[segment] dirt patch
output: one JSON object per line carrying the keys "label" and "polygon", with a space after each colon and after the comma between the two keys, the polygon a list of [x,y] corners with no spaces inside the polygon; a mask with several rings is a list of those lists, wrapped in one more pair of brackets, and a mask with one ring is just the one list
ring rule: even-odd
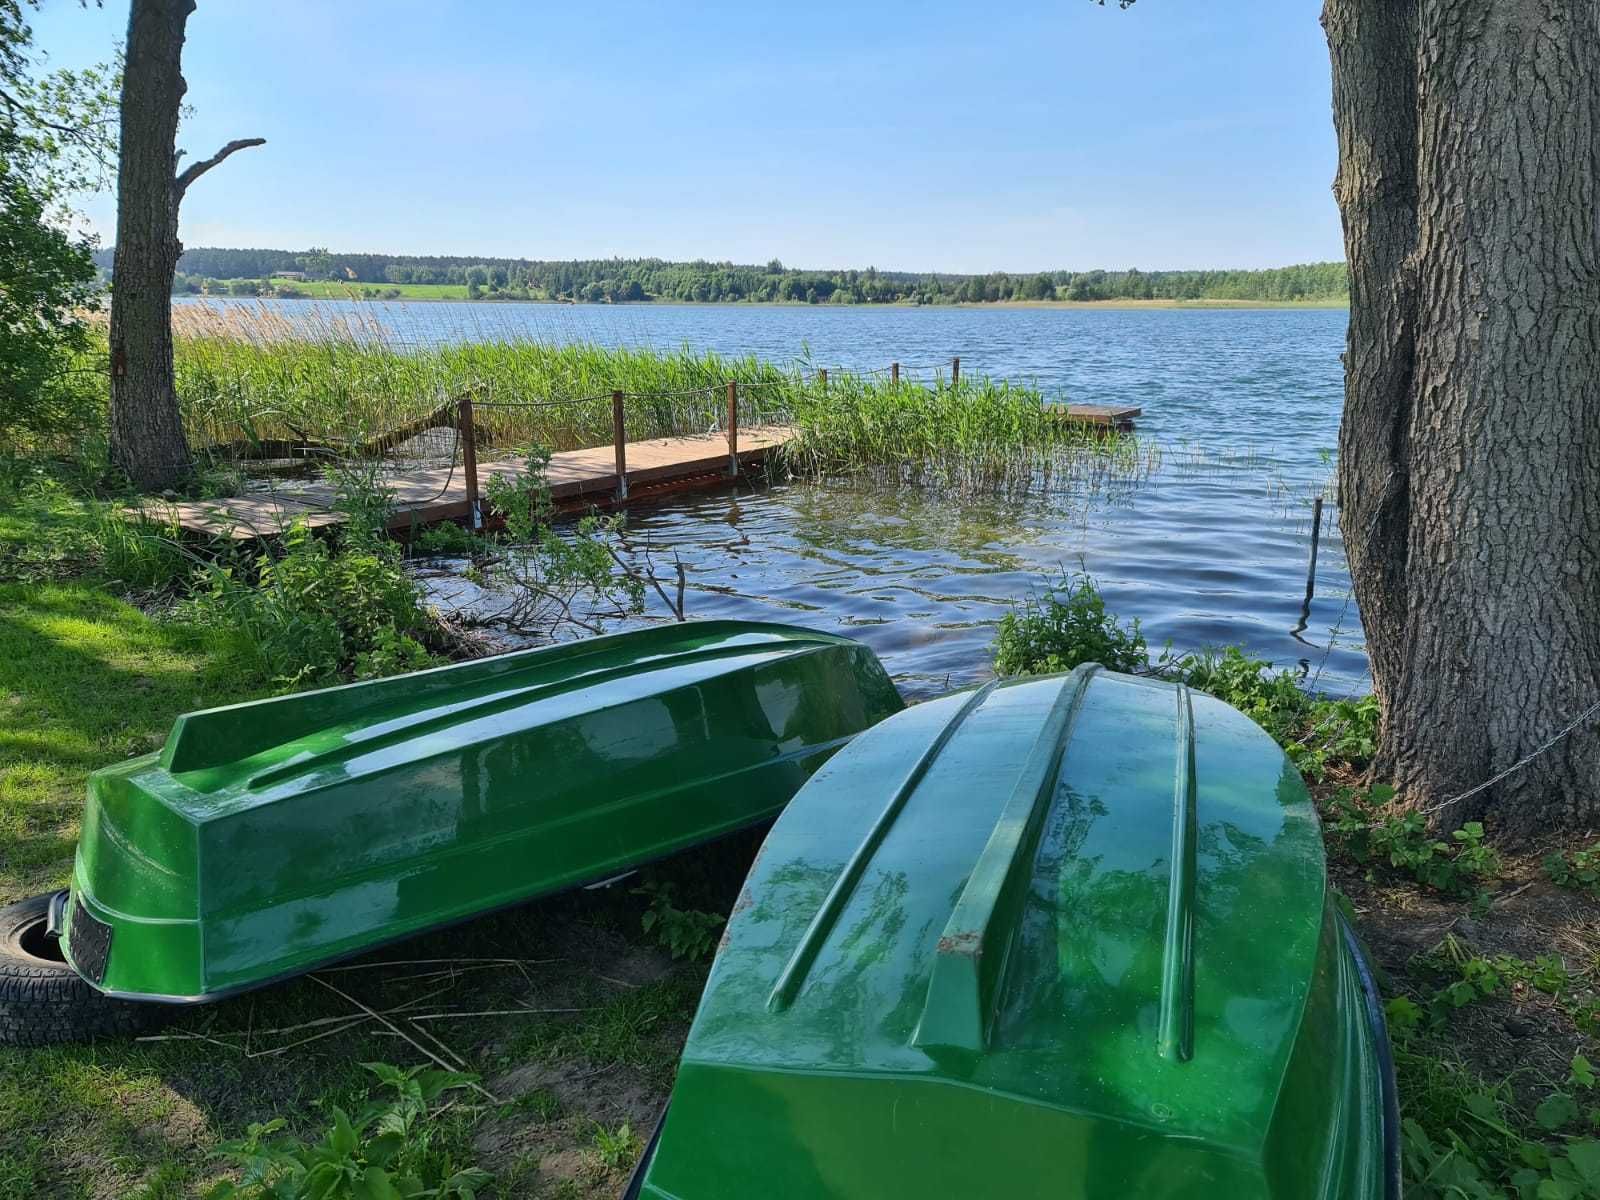
{"label": "dirt patch", "polygon": [[[580,1057],[522,1065],[490,1081],[491,1090],[507,1102],[498,1115],[480,1125],[473,1141],[482,1166],[503,1178],[515,1176],[528,1184],[531,1194],[565,1183],[568,1195],[613,1197],[637,1159],[667,1101],[669,1091],[643,1072],[622,1064],[596,1064]],[[631,1135],[631,1144],[608,1163],[600,1148],[601,1137],[618,1138],[624,1125]]]}
{"label": "dirt patch", "polygon": [[1407,997],[1424,1009],[1441,988],[1461,977],[1447,962],[1451,940],[1461,954],[1492,959],[1499,954],[1530,963],[1545,955],[1558,957],[1568,979],[1553,994],[1520,980],[1449,1013],[1447,1028],[1437,1032],[1466,1066],[1487,1081],[1507,1080],[1519,1107],[1526,1108],[1564,1081],[1574,1054],[1595,1055],[1596,1038],[1576,1024],[1569,1009],[1600,996],[1600,901],[1581,892],[1556,886],[1541,866],[1547,846],[1529,852],[1505,856],[1501,873],[1491,886],[1487,907],[1431,893],[1408,881],[1369,877],[1367,868],[1335,856],[1329,866],[1334,884],[1351,900],[1358,917],[1357,927],[1382,972],[1385,995]]}

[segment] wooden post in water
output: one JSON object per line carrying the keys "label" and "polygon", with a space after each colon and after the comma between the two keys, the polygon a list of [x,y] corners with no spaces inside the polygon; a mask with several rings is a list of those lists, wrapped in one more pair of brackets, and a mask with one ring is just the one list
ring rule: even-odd
{"label": "wooden post in water", "polygon": [[1323,497],[1319,494],[1314,500],[1313,507],[1310,551],[1304,603],[1308,612],[1310,603],[1313,598],[1323,509]]}
{"label": "wooden post in water", "polygon": [[727,439],[729,458],[728,475],[735,479],[739,473],[737,438],[738,425],[737,416],[737,381],[728,381],[727,386]]}
{"label": "wooden post in water", "polygon": [[628,496],[628,486],[626,468],[624,406],[624,394],[620,391],[613,391],[612,398],[613,432],[615,457],[615,470],[618,483],[616,495],[618,500],[626,500]]}
{"label": "wooden post in water", "polygon": [[469,528],[475,532],[483,527],[476,454],[472,395],[469,391],[458,400],[458,435],[462,442],[463,464],[467,495]]}
{"label": "wooden post in water", "polygon": [[952,358],[951,366],[952,368],[951,381],[952,387],[958,386],[960,379],[960,358],[957,356]]}
{"label": "wooden post in water", "polygon": [[826,391],[828,387],[828,372],[826,368],[819,368],[817,372],[822,391]]}
{"label": "wooden post in water", "polygon": [[897,388],[899,383],[900,365],[897,361],[891,364],[891,386]]}

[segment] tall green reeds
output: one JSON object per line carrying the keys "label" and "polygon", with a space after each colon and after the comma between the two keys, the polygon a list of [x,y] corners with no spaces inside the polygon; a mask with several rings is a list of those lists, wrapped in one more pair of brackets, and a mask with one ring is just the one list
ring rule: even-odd
{"label": "tall green reeds", "polygon": [[814,372],[786,370],[755,358],[689,350],[617,349],[504,338],[421,346],[397,345],[376,321],[298,310],[292,320],[267,307],[241,304],[223,308],[184,306],[175,310],[177,385],[191,444],[225,455],[284,442],[336,447],[403,428],[471,391],[476,421],[493,447],[514,448],[538,444],[557,450],[609,444],[612,438],[612,392],[623,392],[629,441],[723,429],[728,381],[739,383],[739,426],[788,425],[799,431],[780,463],[789,473],[818,477],[867,468],[890,468],[907,481],[982,490],[1092,473],[1125,478],[1142,475],[1154,462],[1134,439],[1067,423],[1052,414],[1036,389],[976,378],[956,386],[836,372],[825,386]]}

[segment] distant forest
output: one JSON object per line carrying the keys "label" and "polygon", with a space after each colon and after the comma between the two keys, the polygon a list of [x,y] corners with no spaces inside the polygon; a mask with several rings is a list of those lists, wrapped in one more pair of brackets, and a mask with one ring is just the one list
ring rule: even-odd
{"label": "distant forest", "polygon": [[[358,294],[382,294],[408,284],[463,284],[471,297],[605,302],[676,301],[680,302],[941,303],[1035,300],[1125,300],[1335,301],[1348,297],[1348,277],[1344,263],[1324,262],[1261,270],[1160,271],[1054,271],[1026,274],[998,272],[984,275],[863,270],[798,270],[774,260],[762,266],[722,262],[670,262],[654,258],[560,261],[440,256],[412,256],[259,249],[192,248],[179,259],[175,293],[295,294],[294,279],[272,278],[283,273],[350,284]],[[109,272],[112,251],[102,250],[96,260]]]}

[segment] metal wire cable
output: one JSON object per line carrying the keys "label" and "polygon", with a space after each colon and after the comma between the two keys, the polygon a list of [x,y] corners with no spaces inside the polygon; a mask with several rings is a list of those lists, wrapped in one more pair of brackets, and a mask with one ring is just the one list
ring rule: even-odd
{"label": "metal wire cable", "polygon": [[1600,700],[1597,700],[1564,727],[1552,735],[1527,755],[1482,783],[1464,792],[1415,811],[1425,815],[1434,813],[1471,797],[1495,785],[1529,765],[1600,713]]}
{"label": "metal wire cable", "polygon": [[593,396],[568,398],[543,401],[473,401],[474,408],[537,409],[555,408],[610,400],[612,395],[610,392]]}
{"label": "metal wire cable", "polygon": [[695,388],[669,392],[637,392],[623,393],[625,398],[640,399],[660,399],[673,398],[685,396],[711,394],[725,389],[726,384],[711,384]]}

